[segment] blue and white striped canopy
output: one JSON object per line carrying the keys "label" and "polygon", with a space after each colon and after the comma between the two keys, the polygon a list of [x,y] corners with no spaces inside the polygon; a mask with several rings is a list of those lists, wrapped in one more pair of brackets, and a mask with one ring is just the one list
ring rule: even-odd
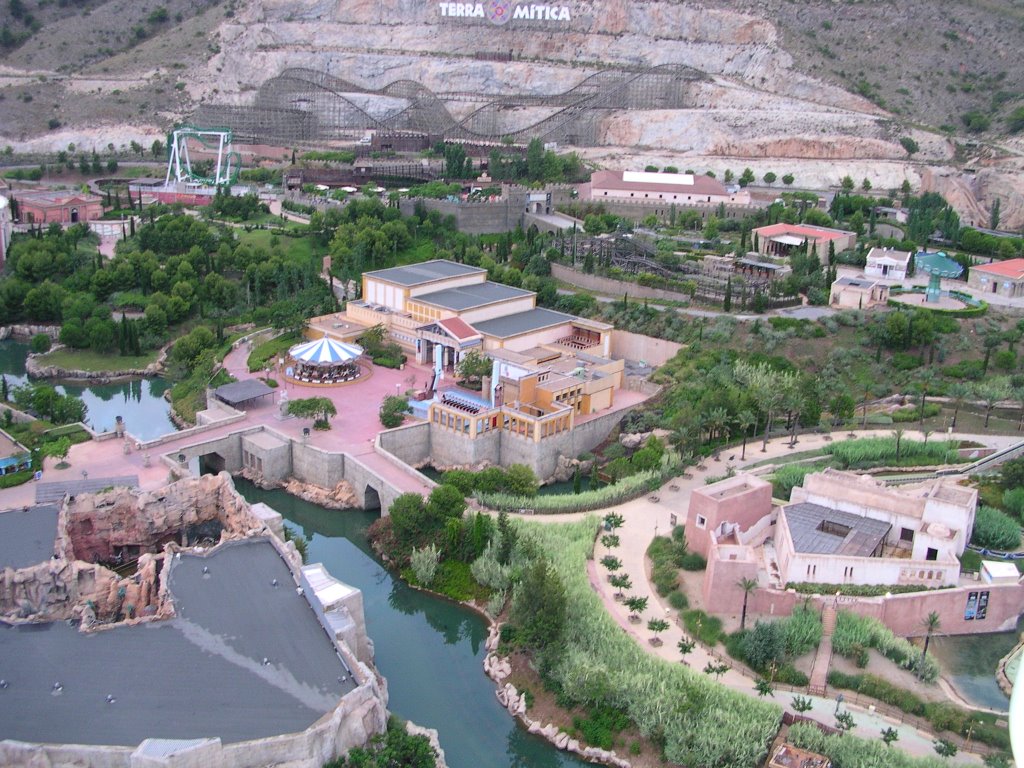
{"label": "blue and white striped canopy", "polygon": [[327,337],[308,342],[290,348],[289,355],[296,361],[308,364],[326,366],[343,364],[353,362],[363,354],[364,350],[358,345],[336,341]]}

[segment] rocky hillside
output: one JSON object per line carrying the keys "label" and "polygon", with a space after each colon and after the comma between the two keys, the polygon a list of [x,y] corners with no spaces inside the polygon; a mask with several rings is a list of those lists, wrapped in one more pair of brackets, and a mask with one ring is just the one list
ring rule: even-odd
{"label": "rocky hillside", "polygon": [[[541,19],[513,18],[502,24],[474,16],[476,5],[398,0],[254,0],[213,4],[199,0],[102,0],[45,2],[22,0],[19,18],[10,17],[12,0],[5,0],[0,23],[20,35],[39,27],[24,43],[0,36],[0,97],[15,109],[0,107],[0,142],[41,148],[149,141],[201,104],[251,105],[260,86],[290,66],[325,72],[365,88],[379,89],[401,79],[418,83],[436,94],[452,114],[466,113],[481,96],[560,94],[601,70],[679,64],[705,72],[683,109],[662,109],[646,103],[602,117],[597,144],[586,154],[609,164],[636,164],[632,155],[679,166],[795,173],[799,184],[829,186],[847,173],[885,189],[904,181],[960,196],[969,219],[982,219],[993,198],[1001,198],[1003,224],[1024,225],[1024,185],[1019,174],[1024,142],[1007,134],[1007,116],[1023,104],[1024,65],[1014,46],[1024,35],[1023,0],[889,0],[886,4],[864,0],[708,0],[701,4],[662,0],[575,0],[540,11]],[[368,111],[381,114],[406,108],[400,98],[362,97]],[[921,147],[911,158],[899,141],[909,137]],[[481,5],[513,13],[517,6],[499,1]],[[508,126],[527,119],[521,111],[507,110]]]}

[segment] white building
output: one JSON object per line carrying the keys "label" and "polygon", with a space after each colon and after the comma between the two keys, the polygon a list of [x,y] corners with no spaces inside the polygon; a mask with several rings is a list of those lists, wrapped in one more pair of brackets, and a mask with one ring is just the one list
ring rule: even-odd
{"label": "white building", "polygon": [[900,251],[887,248],[879,248],[875,247],[869,251],[866,258],[865,275],[869,277],[882,278],[897,280],[902,280],[906,278],[910,260],[912,256],[911,252]]}
{"label": "white building", "polygon": [[750,193],[744,188],[727,189],[721,182],[706,175],[633,171],[614,171],[604,170],[594,172],[589,183],[589,199],[595,201],[639,203],[674,203],[681,206],[714,205],[751,205]]}
{"label": "white building", "polygon": [[806,582],[831,584],[951,586],[958,584],[960,569],[959,555],[963,553],[973,527],[978,492],[941,479],[909,487],[890,488],[870,477],[828,469],[805,477],[803,487],[793,488],[790,503],[780,510],[774,538],[775,554],[783,583]]}
{"label": "white building", "polygon": [[12,215],[9,200],[0,194],[0,266],[4,263],[9,245],[13,229]]}

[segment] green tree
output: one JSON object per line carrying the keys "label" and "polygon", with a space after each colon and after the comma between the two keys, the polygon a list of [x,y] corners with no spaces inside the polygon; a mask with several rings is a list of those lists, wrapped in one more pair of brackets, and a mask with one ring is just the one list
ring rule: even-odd
{"label": "green tree", "polygon": [[653,637],[651,639],[651,644],[660,644],[661,640],[658,636],[661,632],[666,631],[670,626],[668,622],[663,619],[656,618],[648,621],[647,627],[649,631],[653,633]]}
{"label": "green tree", "polygon": [[1000,198],[996,198],[993,203],[991,208],[990,215],[989,227],[994,230],[998,229],[1000,221],[1001,202]]}
{"label": "green tree", "polygon": [[564,632],[567,613],[567,601],[564,586],[555,568],[541,556],[527,566],[520,581],[515,587],[511,611],[511,622],[517,629],[517,638],[527,647],[541,651],[550,648],[557,648]]}
{"label": "green tree", "polygon": [[640,615],[647,609],[648,603],[648,597],[633,596],[626,599],[624,602],[629,611],[631,620],[639,621]]}
{"label": "green tree", "polygon": [[610,582],[612,586],[616,589],[616,596],[622,599],[624,590],[627,590],[632,588],[631,578],[626,574],[616,574],[611,577]]}
{"label": "green tree", "polygon": [[924,620],[923,624],[926,634],[921,659],[920,668],[923,669],[927,657],[930,641],[934,633],[938,631],[941,627],[941,620],[937,611],[931,611]]}
{"label": "green tree", "polygon": [[954,413],[950,425],[954,430],[957,425],[957,420],[959,411],[963,406],[965,402],[973,396],[973,388],[970,384],[962,382],[953,382],[947,388],[946,392],[947,396],[954,406]]}
{"label": "green tree", "polygon": [[848,710],[835,715],[836,727],[843,735],[857,726],[851,713]]}
{"label": "green tree", "polygon": [[742,442],[741,461],[745,460],[745,450],[749,433],[753,430],[757,423],[756,415],[748,409],[745,409],[737,415],[737,423],[743,437]]}
{"label": "green tree", "polygon": [[478,350],[474,349],[464,355],[457,368],[457,375],[462,379],[479,384],[482,378],[491,374],[493,366],[491,358],[483,354]]}
{"label": "green tree", "polygon": [[412,409],[406,398],[395,395],[391,395],[384,398],[379,410],[379,418],[382,425],[388,429],[394,428],[399,426],[403,423],[405,414],[410,413]]}
{"label": "green tree", "polygon": [[745,631],[745,622],[749,595],[753,593],[758,588],[758,583],[756,579],[752,579],[744,576],[737,584],[743,591],[743,602],[741,616],[741,624],[740,631]]}
{"label": "green tree", "polygon": [[782,176],[782,180],[783,184],[787,186],[791,186],[794,182],[795,178],[792,174],[787,173]]}
{"label": "green tree", "polygon": [[891,747],[893,743],[899,739],[899,732],[895,729],[891,727],[888,727],[881,730],[881,739],[886,745]]}
{"label": "green tree", "polygon": [[846,195],[853,191],[855,184],[851,176],[847,175],[842,178],[840,185],[841,189]]}
{"label": "green tree", "polygon": [[920,151],[919,145],[912,137],[901,137],[900,143],[910,157]]}
{"label": "green tree", "polygon": [[958,749],[956,745],[947,739],[938,739],[933,745],[936,752],[940,757],[947,758],[952,758],[958,753]]}
{"label": "green tree", "polygon": [[326,397],[313,397],[290,400],[287,407],[287,414],[301,418],[314,418],[314,428],[323,429],[330,429],[329,418],[335,416],[337,412],[333,401]]}
{"label": "green tree", "polygon": [[813,701],[807,697],[797,695],[793,697],[791,707],[792,705],[793,710],[799,714],[803,714],[813,709]]}
{"label": "green tree", "polygon": [[696,645],[695,641],[684,637],[678,641],[677,646],[680,653],[684,658],[695,649]]}
{"label": "green tree", "polygon": [[763,177],[763,181],[766,185],[770,186],[777,180],[777,176],[774,172],[770,172],[765,173]]}
{"label": "green tree", "polygon": [[774,687],[771,681],[762,678],[758,678],[755,683],[755,689],[757,692],[759,697],[774,696]]}
{"label": "green tree", "polygon": [[741,187],[745,187],[754,181],[755,177],[753,171],[749,168],[745,168],[743,172],[739,178],[738,182]]}

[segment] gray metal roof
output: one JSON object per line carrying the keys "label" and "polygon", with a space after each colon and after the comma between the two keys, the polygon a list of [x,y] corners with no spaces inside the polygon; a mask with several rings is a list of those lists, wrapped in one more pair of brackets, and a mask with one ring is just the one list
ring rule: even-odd
{"label": "gray metal roof", "polygon": [[870,557],[889,533],[892,524],[856,515],[807,502],[800,502],[785,506],[785,515],[796,552],[814,554],[832,554],[849,556]]}
{"label": "gray metal roof", "polygon": [[264,382],[257,379],[246,379],[240,381],[228,383],[217,388],[214,393],[217,398],[226,403],[233,406],[241,404],[260,397],[273,394],[274,390]]}
{"label": "gray metal roof", "polygon": [[862,288],[871,288],[875,283],[874,281],[864,280],[855,278],[841,277],[836,280],[836,283],[842,286],[848,286]]}
{"label": "gray metal roof", "polygon": [[[0,675],[9,685],[0,692],[0,740],[134,746],[147,738],[182,739],[217,737],[228,743],[304,730],[337,705],[341,697],[355,685],[305,596],[298,595],[291,571],[268,540],[256,539],[225,544],[206,557],[187,554],[171,562],[170,585],[178,614],[177,618],[85,634],[64,622],[23,626],[0,625]],[[52,686],[59,682],[63,688],[56,696]],[[107,704],[108,694],[117,700]]]}
{"label": "gray metal roof", "polygon": [[482,334],[498,338],[506,338],[564,323],[574,321],[573,316],[543,308],[534,309],[497,318],[473,323],[473,327]]}
{"label": "gray metal roof", "polygon": [[365,276],[388,281],[400,285],[410,287],[449,277],[485,272],[484,269],[446,260],[433,260],[416,264],[373,271],[364,273]]}
{"label": "gray metal roof", "polygon": [[0,571],[7,567],[18,569],[34,565],[50,559],[54,553],[59,509],[58,505],[43,505],[30,508],[26,511],[9,511],[0,513]]}
{"label": "gray metal roof", "polygon": [[502,301],[532,295],[530,291],[488,281],[482,283],[448,289],[412,297],[412,300],[455,311],[461,311]]}

